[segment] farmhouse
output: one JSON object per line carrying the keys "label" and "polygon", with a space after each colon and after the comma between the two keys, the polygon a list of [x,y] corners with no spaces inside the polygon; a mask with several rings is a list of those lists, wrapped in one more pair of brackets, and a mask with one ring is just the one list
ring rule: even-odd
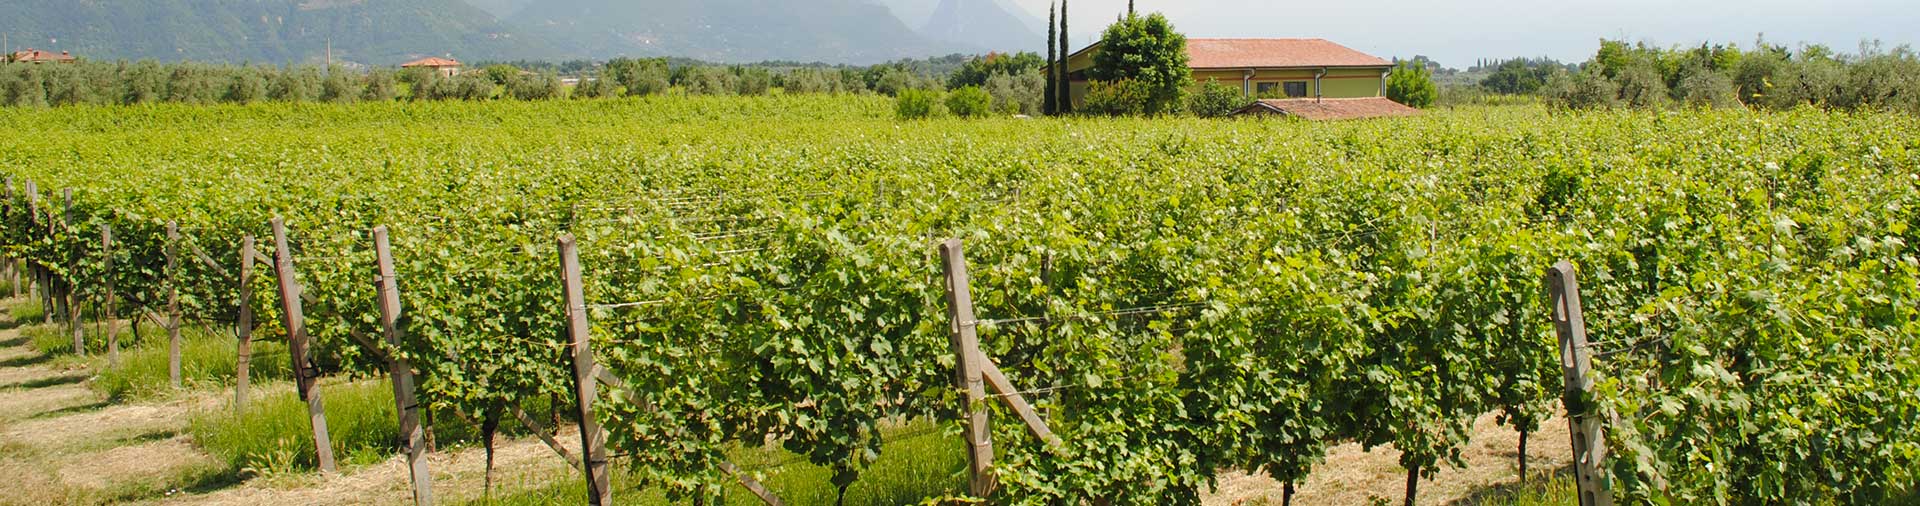
{"label": "farmhouse", "polygon": [[462,64],[456,60],[446,58],[432,57],[427,57],[400,65],[404,69],[419,68],[426,68],[431,69],[445,77],[453,77],[459,73]]}
{"label": "farmhouse", "polygon": [[[1239,87],[1246,96],[1268,98],[1361,98],[1384,97],[1387,77],[1393,63],[1323,39],[1196,39],[1187,40],[1189,65],[1198,84],[1211,80]],[[1088,74],[1101,45],[1096,43],[1069,56],[1067,63],[1072,100],[1076,105],[1081,103],[1087,90]]]}
{"label": "farmhouse", "polygon": [[6,61],[10,62],[39,64],[44,63],[74,63],[77,59],[66,51],[56,53],[29,48],[7,55]]}
{"label": "farmhouse", "polygon": [[1418,110],[1383,97],[1365,97],[1361,98],[1329,98],[1319,99],[1311,98],[1265,99],[1259,100],[1235,112],[1233,116],[1280,116],[1311,120],[1336,120],[1411,116],[1420,114]]}

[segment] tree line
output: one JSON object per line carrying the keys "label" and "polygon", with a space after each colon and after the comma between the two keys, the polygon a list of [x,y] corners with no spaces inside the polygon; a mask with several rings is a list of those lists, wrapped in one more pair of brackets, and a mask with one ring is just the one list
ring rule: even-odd
{"label": "tree line", "polygon": [[1706,107],[1743,107],[1778,110],[1807,106],[1836,109],[1920,112],[1920,55],[1907,45],[1889,49],[1877,42],[1862,44],[1857,53],[1845,54],[1823,45],[1807,44],[1795,48],[1759,40],[1746,50],[1734,44],[1703,44],[1699,46],[1662,48],[1644,42],[1631,44],[1617,40],[1602,40],[1596,53],[1584,63],[1566,64],[1543,58],[1482,62],[1490,73],[1476,85],[1482,91],[1505,95],[1538,95],[1554,106],[1575,109]]}

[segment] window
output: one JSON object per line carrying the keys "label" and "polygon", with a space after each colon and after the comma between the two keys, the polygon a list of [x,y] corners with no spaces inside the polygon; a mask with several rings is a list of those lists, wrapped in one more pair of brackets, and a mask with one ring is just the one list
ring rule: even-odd
{"label": "window", "polygon": [[1308,83],[1303,81],[1298,82],[1289,82],[1285,83],[1285,92],[1288,97],[1299,98],[1307,96]]}
{"label": "window", "polygon": [[1279,83],[1265,82],[1267,83],[1257,83],[1257,89],[1256,91],[1259,96],[1268,96],[1275,91]]}

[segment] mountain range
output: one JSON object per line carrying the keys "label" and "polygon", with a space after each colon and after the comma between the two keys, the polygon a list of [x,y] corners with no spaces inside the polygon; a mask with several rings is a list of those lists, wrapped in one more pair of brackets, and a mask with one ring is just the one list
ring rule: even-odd
{"label": "mountain range", "polygon": [[280,63],[327,61],[388,65],[423,56],[450,56],[465,60],[554,60],[671,56],[719,62],[793,61],[861,64],[948,54],[1037,49],[1045,44],[1037,29],[1042,23],[1006,0],[463,0],[0,0],[0,29],[10,49],[32,48],[71,52],[90,59]]}

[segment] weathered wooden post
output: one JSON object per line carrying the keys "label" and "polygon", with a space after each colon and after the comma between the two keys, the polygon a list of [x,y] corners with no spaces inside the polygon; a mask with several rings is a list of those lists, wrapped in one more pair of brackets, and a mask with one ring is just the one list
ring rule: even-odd
{"label": "weathered wooden post", "polygon": [[102,312],[106,327],[107,351],[110,367],[117,367],[119,351],[117,335],[118,330],[116,316],[116,292],[114,278],[114,261],[112,234],[111,225],[103,224],[101,228],[102,265],[105,291]]}
{"label": "weathered wooden post", "polygon": [[977,325],[971,299],[968,273],[961,239],[950,239],[942,244],[939,249],[944,267],[947,304],[953,348],[956,356],[956,384],[965,391],[968,414],[966,435],[970,462],[969,471],[969,495],[978,498],[988,498],[995,487],[992,446],[989,414],[985,405],[987,400],[980,358],[973,350],[978,350]]}
{"label": "weathered wooden post", "polygon": [[308,337],[305,332],[301,295],[303,290],[297,281],[295,267],[288,241],[286,228],[283,219],[275,218],[271,221],[275,242],[274,263],[282,309],[283,323],[289,338],[289,351],[300,397],[308,404],[310,421],[313,430],[317,461],[321,470],[329,474],[336,472],[320,391],[317,386],[318,370],[309,357]]}
{"label": "weathered wooden post", "polygon": [[1604,427],[1592,401],[1591,355],[1588,346],[1575,265],[1563,260],[1552,268],[1548,281],[1551,310],[1559,339],[1565,386],[1563,400],[1568,414],[1574,455],[1573,469],[1581,506],[1613,506],[1613,499],[1609,484],[1603,473],[1606,450]]}
{"label": "weathered wooden post", "polygon": [[177,255],[179,236],[176,222],[168,221],[166,225],[167,241],[165,248],[167,287],[167,307],[168,317],[167,328],[169,339],[169,377],[173,388],[178,389],[183,387],[182,364],[181,311],[179,301],[180,276]]}
{"label": "weathered wooden post", "polygon": [[[84,327],[81,322],[80,300],[75,286],[77,282],[75,278],[80,260],[77,250],[67,261],[68,275],[63,285],[65,289],[64,297],[65,313],[75,350],[75,355],[84,357],[86,353]],[[74,217],[73,194],[71,188],[63,189],[63,211],[60,227],[62,233],[77,236],[74,225]],[[79,237],[74,237],[76,244]]]}
{"label": "weathered wooden post", "polygon": [[244,412],[248,399],[248,391],[250,384],[251,338],[254,325],[253,303],[251,282],[255,263],[255,238],[251,234],[243,235],[240,252],[238,299],[238,307],[236,318],[237,361],[236,366],[236,412]]}
{"label": "weathered wooden post", "polygon": [[425,458],[425,436],[420,423],[413,375],[409,361],[399,352],[402,336],[398,321],[402,308],[399,296],[394,262],[391,254],[387,227],[381,226],[373,229],[378,275],[377,282],[379,295],[377,301],[381,315],[381,325],[387,344],[392,347],[388,364],[392,382],[403,451],[407,454],[415,504],[422,506],[432,505],[431,478]]}
{"label": "weathered wooden post", "polygon": [[589,340],[589,324],[579,261],[574,238],[570,235],[563,235],[557,241],[561,258],[561,269],[569,346],[574,377],[574,392],[576,396],[576,413],[579,417],[585,478],[587,482],[589,505],[604,506],[611,504],[610,480],[604,440],[605,436],[592,412],[592,402],[597,398],[596,367]]}

